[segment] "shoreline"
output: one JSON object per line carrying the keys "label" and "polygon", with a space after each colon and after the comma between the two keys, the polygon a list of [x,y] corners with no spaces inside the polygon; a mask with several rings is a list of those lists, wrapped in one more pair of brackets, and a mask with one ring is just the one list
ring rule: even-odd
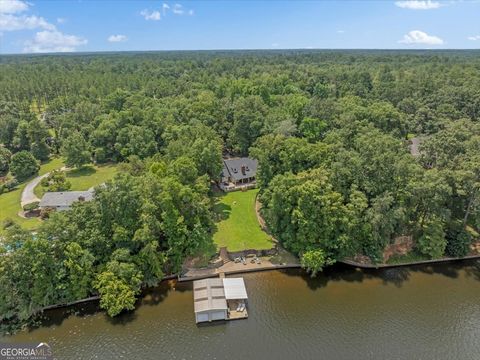
{"label": "shoreline", "polygon": [[[350,260],[339,260],[338,263],[362,269],[376,270],[400,267],[414,266],[419,265],[438,264],[442,263],[459,261],[480,259],[480,255],[471,255],[466,257],[456,258],[447,258],[427,260],[396,264],[363,264]],[[265,267],[227,271],[223,272],[226,276],[244,274],[258,272],[271,271],[287,269],[301,269],[301,264],[280,264],[278,265]],[[179,282],[185,282],[199,280],[208,278],[219,277],[219,273],[187,277],[182,277],[178,274],[173,274],[165,276],[160,282],[171,280],[176,280]],[[47,306],[41,309],[41,312],[61,308],[72,306],[87,302],[99,300],[101,296],[97,295],[64,304],[58,304]]]}
{"label": "shoreline", "polygon": [[355,261],[346,259],[337,261],[337,262],[363,269],[379,269],[399,267],[414,266],[419,265],[434,264],[448,262],[467,260],[480,259],[480,255],[470,255],[463,257],[450,257],[435,259],[416,261],[403,263],[393,264],[384,263],[376,264],[364,264],[356,262]]}
{"label": "shoreline", "polygon": [[230,275],[251,273],[255,272],[259,272],[273,270],[278,270],[296,268],[301,268],[301,264],[278,264],[278,265],[249,268],[238,270],[229,270],[216,273],[194,276],[182,277],[178,277],[178,282],[183,282],[199,280],[209,278],[219,277],[221,273],[226,276]]}

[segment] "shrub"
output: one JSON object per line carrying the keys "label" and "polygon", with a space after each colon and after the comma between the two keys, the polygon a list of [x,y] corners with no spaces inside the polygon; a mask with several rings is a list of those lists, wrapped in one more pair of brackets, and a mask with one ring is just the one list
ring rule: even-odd
{"label": "shrub", "polygon": [[4,185],[7,189],[9,192],[18,186],[18,182],[17,179],[13,178],[11,178],[11,179],[5,182]]}
{"label": "shrub", "polygon": [[49,218],[51,213],[55,211],[54,210],[53,208],[42,208],[40,212],[40,217],[43,221],[44,220]]}
{"label": "shrub", "polygon": [[33,203],[29,203],[23,206],[23,210],[26,212],[31,211],[39,208],[39,202],[31,202]]}
{"label": "shrub", "polygon": [[60,170],[53,170],[47,177],[42,179],[40,185],[47,191],[55,192],[66,191],[71,188],[71,183],[68,181],[64,172]]}
{"label": "shrub", "polygon": [[426,255],[433,259],[442,257],[443,255],[447,244],[447,240],[446,240],[442,222],[438,219],[434,219],[426,222],[423,226],[423,233],[420,237],[417,243],[417,247],[421,254]]}
{"label": "shrub", "polygon": [[8,192],[12,190],[18,185],[18,181],[16,179],[12,177],[8,177],[1,185],[0,183],[0,194],[2,194]]}
{"label": "shrub", "polygon": [[319,249],[309,250],[304,253],[301,257],[301,264],[304,269],[308,272],[310,272],[312,277],[315,277],[317,273],[321,271],[325,265],[330,265],[334,262],[326,256],[323,250]]}
{"label": "shrub", "polygon": [[2,223],[2,227],[4,230],[14,225],[15,223],[11,218],[8,218],[4,219]]}
{"label": "shrub", "polygon": [[450,223],[447,229],[447,245],[446,250],[449,255],[455,257],[462,257],[467,255],[469,251],[469,247],[471,243],[472,239],[470,234],[466,230],[463,225],[462,221],[458,220]]}
{"label": "shrub", "polygon": [[4,175],[8,173],[11,157],[11,152],[6,148],[0,145],[0,175]]}

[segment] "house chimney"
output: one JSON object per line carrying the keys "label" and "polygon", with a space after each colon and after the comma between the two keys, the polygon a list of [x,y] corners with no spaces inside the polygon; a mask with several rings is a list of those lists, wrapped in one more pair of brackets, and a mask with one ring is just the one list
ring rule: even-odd
{"label": "house chimney", "polygon": [[242,165],[241,167],[241,171],[243,175],[246,175],[246,165]]}

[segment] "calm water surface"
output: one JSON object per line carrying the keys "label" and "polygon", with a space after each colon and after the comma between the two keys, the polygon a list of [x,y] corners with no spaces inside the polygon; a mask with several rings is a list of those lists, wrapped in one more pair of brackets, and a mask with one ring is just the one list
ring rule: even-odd
{"label": "calm water surface", "polygon": [[299,271],[275,271],[244,275],[249,297],[249,319],[196,326],[194,322],[192,284],[169,282],[146,294],[136,310],[111,320],[93,304],[76,308],[77,314],[70,314],[65,310],[50,311],[42,326],[0,340],[10,342],[44,341],[51,345],[58,359],[295,359],[480,359],[480,263],[475,261],[461,263],[372,271],[362,271],[342,266],[335,266],[316,279],[311,279]]}

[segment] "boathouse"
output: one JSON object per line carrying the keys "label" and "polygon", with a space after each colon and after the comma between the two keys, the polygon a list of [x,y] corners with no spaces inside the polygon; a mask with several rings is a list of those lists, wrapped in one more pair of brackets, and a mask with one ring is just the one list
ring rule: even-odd
{"label": "boathouse", "polygon": [[247,294],[243,278],[210,278],[206,279],[194,281],[193,287],[194,293],[194,307],[196,322],[209,322],[217,320],[227,320],[247,318],[248,314],[246,308]]}

